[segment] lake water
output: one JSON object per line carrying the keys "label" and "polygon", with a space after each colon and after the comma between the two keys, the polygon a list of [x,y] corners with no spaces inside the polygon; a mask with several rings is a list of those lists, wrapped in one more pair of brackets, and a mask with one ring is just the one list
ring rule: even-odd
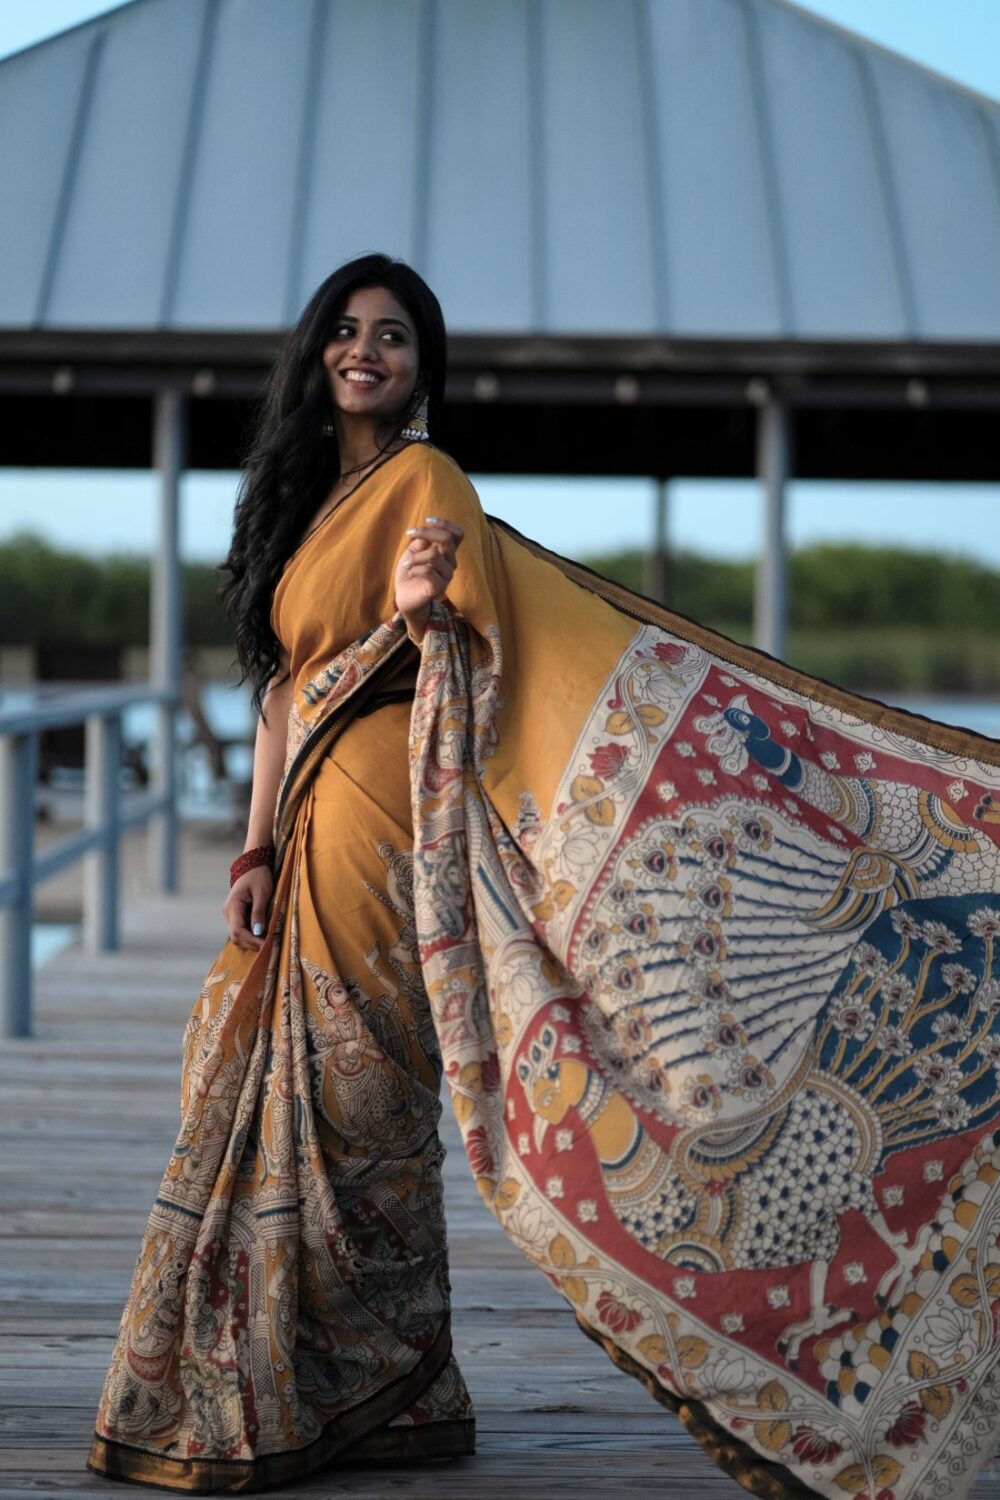
{"label": "lake water", "polygon": [[928,700],[920,699],[891,700],[911,712],[944,722],[973,730],[980,734],[1000,739],[1000,700],[996,701],[980,699],[941,698]]}
{"label": "lake water", "polygon": [[[227,748],[226,763],[229,776],[238,782],[247,782],[252,778],[254,724],[249,689],[224,682],[208,682],[202,688],[202,704],[210,728],[220,738],[244,741]],[[226,789],[217,788],[212,777],[208,754],[202,747],[192,746],[181,757],[181,789],[180,804],[182,817],[199,817],[217,815],[226,808],[228,795]],[[140,705],[124,714],[123,733],[128,743],[147,743],[153,726],[154,712],[149,705]],[[188,714],[179,715],[179,730],[182,743],[188,744],[192,731]]]}
{"label": "lake water", "polygon": [[80,928],[75,924],[52,923],[35,923],[32,928],[31,937],[31,964],[33,968],[38,968],[60,951],[78,938]]}

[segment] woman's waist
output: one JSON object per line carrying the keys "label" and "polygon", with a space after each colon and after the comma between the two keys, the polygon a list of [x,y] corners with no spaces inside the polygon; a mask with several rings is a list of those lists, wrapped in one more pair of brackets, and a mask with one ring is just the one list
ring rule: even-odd
{"label": "woman's waist", "polygon": [[387,690],[371,697],[337,735],[315,767],[312,784],[314,802],[322,804],[335,799],[346,812],[345,796],[350,802],[352,786],[361,796],[363,804],[371,809],[378,808],[403,830],[411,831],[409,758],[408,747],[412,692]]}

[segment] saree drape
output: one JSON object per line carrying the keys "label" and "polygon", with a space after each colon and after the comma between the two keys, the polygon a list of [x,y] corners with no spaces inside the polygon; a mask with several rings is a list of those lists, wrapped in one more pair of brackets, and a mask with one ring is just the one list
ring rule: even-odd
{"label": "saree drape", "polygon": [[[425,995],[475,1182],[506,1232],[564,1295],[583,1330],[681,1417],[714,1459],[753,1493],[907,1500],[965,1496],[992,1450],[997,1422],[1000,1192],[1000,773],[1000,745],[845,693],[714,634],[541,549],[483,515],[472,485],[444,453],[416,446],[388,460],[293,557],[276,595],[275,620],[283,640],[301,598],[325,589],[326,614],[302,630],[292,664],[297,686],[278,821],[278,923],[300,885],[318,783],[355,735],[396,709],[358,717],[409,650],[390,584],[406,529],[433,514],[460,522],[466,533],[448,597],[433,608],[408,727],[413,889],[414,997]],[[229,992],[249,1037],[272,1034],[271,1056],[284,1057],[276,996],[295,967],[286,915],[281,941]],[[359,978],[370,908],[333,904],[319,926],[350,944],[336,976],[349,995]],[[237,1348],[211,1377],[249,1410],[258,1370]],[[262,1090],[251,1041],[224,1056],[249,1112]],[[306,1057],[287,1097],[311,1142],[317,1066]],[[364,796],[381,786],[397,744],[371,744],[351,781]],[[330,1302],[321,1321],[325,1381],[336,1363],[341,1304]],[[336,1249],[297,1225],[299,1262],[338,1266]],[[288,1170],[328,1182],[327,1141]],[[259,1133],[238,1146],[250,1182],[261,1175]],[[169,1265],[174,1243],[160,1225],[145,1252]],[[397,1330],[389,1367],[420,1343]],[[221,1266],[223,1239],[212,1229],[203,1242]],[[322,993],[304,970],[307,1010]],[[208,1025],[221,1008],[211,994],[202,1001]]]}
{"label": "saree drape", "polygon": [[[286,837],[263,949],[256,955],[227,944],[209,971],[184,1033],[180,1129],[141,1246],[99,1408],[89,1463],[100,1473],[191,1492],[240,1492],[281,1484],[337,1463],[438,1457],[474,1451],[474,1413],[450,1343],[448,1264],[440,1169],[441,1058],[420,968],[412,906],[412,837],[407,748],[412,699],[390,689],[360,705],[295,783],[296,815]],[[340,573],[339,547],[327,554],[324,527],[289,560],[275,597],[275,625],[289,651],[295,687],[307,696],[314,667],[352,645],[391,604],[391,560],[377,555],[364,564],[367,580]]]}

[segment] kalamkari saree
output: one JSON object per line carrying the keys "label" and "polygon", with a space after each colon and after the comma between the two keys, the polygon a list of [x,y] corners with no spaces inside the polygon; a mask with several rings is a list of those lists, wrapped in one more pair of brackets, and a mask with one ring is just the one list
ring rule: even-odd
{"label": "kalamkari saree", "polygon": [[[249,1490],[364,1451],[414,1453],[421,1430],[444,1451],[471,1451],[471,1410],[448,1345],[446,1256],[438,1167],[436,1071],[442,1066],[478,1189],[509,1236],[565,1296],[581,1328],[686,1424],[712,1458],[755,1495],[960,1500],[993,1450],[1000,1402],[1000,744],[854,696],[736,644],[549,553],[485,516],[463,472],[441,451],[415,444],[386,460],[291,558],[275,595],[275,628],[290,650],[296,690],[277,816],[278,876],[267,946],[251,959],[225,948],[198,999],[185,1037],[182,1130],[144,1240],[100,1408],[92,1467],[181,1489]],[[410,650],[391,584],[407,528],[432,515],[459,521],[466,533],[447,598],[432,608],[413,705],[392,703],[392,677]]]}

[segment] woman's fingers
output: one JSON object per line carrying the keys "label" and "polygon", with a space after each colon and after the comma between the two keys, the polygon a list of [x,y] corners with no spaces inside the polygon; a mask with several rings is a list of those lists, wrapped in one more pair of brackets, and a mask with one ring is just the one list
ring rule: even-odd
{"label": "woman's fingers", "polygon": [[240,908],[229,916],[228,923],[230,940],[239,948],[245,951],[259,949],[263,944],[263,936],[254,936],[247,924],[247,916],[251,908],[247,905]]}
{"label": "woman's fingers", "polygon": [[454,574],[456,566],[455,559],[433,547],[428,549],[408,551],[404,554],[401,565],[401,577],[405,583],[415,583],[420,582],[430,587],[435,596],[440,596],[447,588]]}
{"label": "woman's fingers", "polygon": [[243,951],[255,951],[261,948],[266,931],[267,911],[273,884],[269,876],[262,878],[263,872],[258,869],[243,876],[230,892],[222,908],[230,941]]}
{"label": "woman's fingers", "polygon": [[408,529],[407,534],[411,539],[410,546],[432,547],[455,561],[456,550],[464,535],[462,528],[455,523],[445,523],[437,525],[426,525]]}
{"label": "woman's fingers", "polygon": [[418,573],[422,570],[431,569],[449,577],[456,571],[456,560],[444,552],[431,549],[420,551],[408,551],[405,555],[404,570],[409,574]]}
{"label": "woman's fingers", "polygon": [[245,909],[240,909],[227,903],[223,910],[225,918],[230,942],[241,949],[247,946],[247,942],[251,935],[245,921]]}
{"label": "woman's fingers", "polygon": [[407,529],[407,535],[412,537],[421,536],[438,541],[450,541],[455,545],[459,544],[464,537],[464,529],[457,523],[442,518],[428,518],[423,525]]}
{"label": "woman's fingers", "polygon": [[433,544],[428,546],[419,542],[412,542],[404,554],[407,567],[411,569],[418,564],[423,565],[430,563],[446,565],[453,572],[458,564],[453,548],[446,545]]}
{"label": "woman's fingers", "polygon": [[252,937],[257,940],[259,947],[266,930],[268,900],[263,891],[258,889],[254,893],[250,914],[250,932]]}
{"label": "woman's fingers", "polygon": [[408,529],[409,544],[400,558],[396,576],[397,605],[403,610],[421,608],[429,601],[444,595],[457,567],[456,549],[464,536],[463,528],[456,523],[440,518],[430,517],[425,524]]}

